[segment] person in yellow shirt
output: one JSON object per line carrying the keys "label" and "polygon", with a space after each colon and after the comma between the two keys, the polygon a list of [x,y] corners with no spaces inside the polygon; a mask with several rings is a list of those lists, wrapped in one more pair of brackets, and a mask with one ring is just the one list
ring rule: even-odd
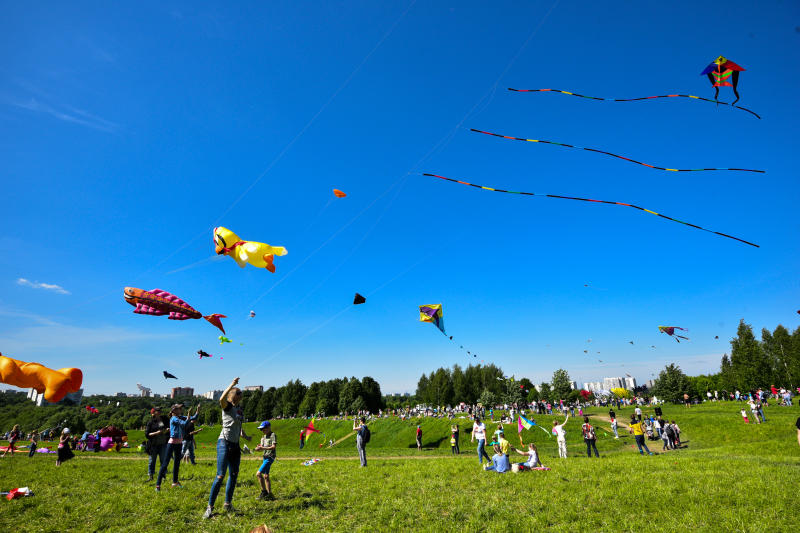
{"label": "person in yellow shirt", "polygon": [[641,421],[637,420],[636,415],[631,415],[631,421],[629,427],[629,433],[633,434],[640,453],[642,455],[644,455],[645,451],[650,455],[654,455],[649,449],[646,444],[644,438],[644,429]]}
{"label": "person in yellow shirt", "polygon": [[509,454],[510,442],[505,439],[503,430],[501,428],[498,433],[498,443],[500,447],[502,455],[508,456]]}

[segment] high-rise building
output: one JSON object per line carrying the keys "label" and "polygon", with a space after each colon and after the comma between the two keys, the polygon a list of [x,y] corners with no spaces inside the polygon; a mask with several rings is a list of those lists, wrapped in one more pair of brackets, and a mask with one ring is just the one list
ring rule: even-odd
{"label": "high-rise building", "polygon": [[603,379],[603,389],[610,390],[614,388],[623,388],[624,383],[621,377],[608,377]]}
{"label": "high-rise building", "polygon": [[570,381],[570,386],[571,390],[576,390],[577,388],[577,383],[574,381]]}
{"label": "high-rise building", "polygon": [[213,390],[206,392],[203,396],[204,398],[209,399],[213,401],[217,401],[221,398],[223,391],[221,390]]}
{"label": "high-rise building", "polygon": [[194,396],[194,389],[191,387],[176,387],[171,389],[171,398],[176,398],[182,396]]}
{"label": "high-rise building", "polygon": [[263,387],[262,385],[259,385],[255,386],[247,386],[242,389],[245,391],[256,391],[263,392]]}
{"label": "high-rise building", "polygon": [[635,378],[631,377],[627,377],[624,379],[625,383],[625,388],[629,390],[634,390],[636,387],[636,382]]}

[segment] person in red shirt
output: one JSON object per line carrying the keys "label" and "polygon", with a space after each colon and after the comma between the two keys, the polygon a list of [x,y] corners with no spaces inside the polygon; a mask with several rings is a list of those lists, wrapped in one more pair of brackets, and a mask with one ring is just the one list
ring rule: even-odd
{"label": "person in red shirt", "polygon": [[419,451],[421,451],[422,445],[422,430],[420,425],[418,425],[416,431],[416,442],[418,450]]}

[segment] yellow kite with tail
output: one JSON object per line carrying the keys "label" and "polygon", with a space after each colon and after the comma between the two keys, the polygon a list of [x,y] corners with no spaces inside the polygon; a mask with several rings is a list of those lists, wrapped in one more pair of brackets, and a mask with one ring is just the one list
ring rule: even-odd
{"label": "yellow kite with tail", "polygon": [[220,255],[228,255],[234,259],[240,267],[244,268],[247,263],[259,268],[265,268],[271,272],[275,273],[274,256],[284,256],[288,253],[284,247],[274,246],[265,243],[250,241],[245,241],[229,229],[222,227],[215,227],[213,235],[215,246],[215,252]]}

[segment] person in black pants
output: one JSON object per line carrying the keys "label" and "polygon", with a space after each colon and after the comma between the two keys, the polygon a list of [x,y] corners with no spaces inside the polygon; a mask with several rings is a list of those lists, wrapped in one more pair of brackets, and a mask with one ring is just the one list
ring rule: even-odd
{"label": "person in black pants", "polygon": [[584,423],[582,426],[582,432],[585,443],[587,447],[587,454],[590,459],[592,450],[593,449],[596,457],[599,457],[599,453],[596,446],[596,436],[595,431],[593,427],[589,422],[588,416],[584,416]]}
{"label": "person in black pants", "polygon": [[458,425],[455,424],[451,427],[452,437],[455,441],[453,452],[455,454],[460,454],[459,443],[460,430]]}

